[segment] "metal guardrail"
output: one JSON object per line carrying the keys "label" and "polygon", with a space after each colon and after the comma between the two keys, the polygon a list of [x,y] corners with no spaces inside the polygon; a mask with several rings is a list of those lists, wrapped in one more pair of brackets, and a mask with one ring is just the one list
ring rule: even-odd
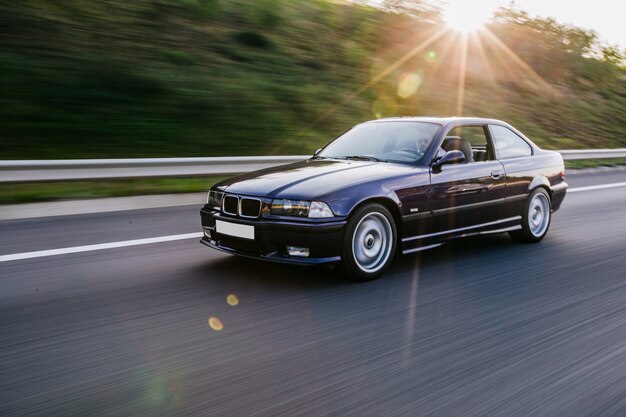
{"label": "metal guardrail", "polygon": [[[246,172],[307,159],[309,155],[292,156],[229,157],[181,158],[158,158],[112,159],[58,160],[28,160],[0,161],[0,183],[11,183],[43,181],[113,179],[132,178],[225,175]],[[565,160],[621,158],[626,158],[626,148],[616,149],[565,150],[559,150]]]}
{"label": "metal guardrail", "polygon": [[621,148],[617,149],[601,149],[579,150],[559,150],[558,152],[562,154],[564,160],[573,160],[596,159],[622,158],[626,158],[626,148]]}
{"label": "metal guardrail", "polygon": [[310,155],[295,156],[232,157],[169,158],[106,159],[64,160],[0,161],[0,183],[17,182],[111,179],[161,177],[227,175],[251,171],[308,159]]}

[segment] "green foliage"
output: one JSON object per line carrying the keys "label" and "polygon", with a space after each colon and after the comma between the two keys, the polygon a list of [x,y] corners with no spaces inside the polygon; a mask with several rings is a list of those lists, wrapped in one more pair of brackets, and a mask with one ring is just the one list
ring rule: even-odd
{"label": "green foliage", "polygon": [[[451,34],[438,39],[416,54],[414,48],[441,27],[440,11],[425,1],[388,0],[380,10],[363,2],[338,2],[323,0],[108,0],[97,2],[82,0],[26,0],[0,3],[0,89],[0,148],[5,159],[291,154],[312,152],[353,124],[382,115],[453,115],[458,107],[460,40]],[[626,146],[626,88],[623,50],[600,44],[595,33],[547,19],[535,18],[516,8],[504,8],[488,29],[527,65],[525,69],[484,36],[482,44],[488,67],[476,46],[470,43],[462,114],[502,118],[519,127],[541,145],[552,148]]]}
{"label": "green foliage", "polygon": [[171,50],[163,50],[161,51],[163,58],[174,64],[181,65],[193,65],[195,62],[194,58],[189,54],[185,52],[181,51]]}
{"label": "green foliage", "polygon": [[252,30],[245,30],[233,34],[233,39],[244,45],[261,48],[267,48],[271,46],[271,42],[266,36],[259,32]]}
{"label": "green foliage", "polygon": [[252,14],[254,23],[263,28],[273,28],[280,24],[283,18],[283,8],[282,1],[278,0],[257,0],[254,2],[249,4],[253,7]]}
{"label": "green foliage", "polygon": [[441,8],[436,3],[422,0],[385,0],[383,3],[383,7],[390,12],[395,14],[406,15],[416,18],[421,21],[428,20],[439,22],[441,19]]}
{"label": "green foliage", "polygon": [[196,20],[211,19],[218,15],[220,11],[220,4],[219,0],[180,0],[181,7],[186,11],[186,15],[190,18]]}
{"label": "green foliage", "polygon": [[611,45],[602,48],[602,57],[604,61],[616,65],[620,65],[626,62],[626,51],[622,50],[615,46]]}

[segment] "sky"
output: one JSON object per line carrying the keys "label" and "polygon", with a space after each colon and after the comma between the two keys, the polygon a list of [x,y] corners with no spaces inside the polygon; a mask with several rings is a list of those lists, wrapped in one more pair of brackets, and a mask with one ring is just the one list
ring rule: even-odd
{"label": "sky", "polygon": [[[595,0],[591,1],[577,0],[516,0],[515,2],[519,7],[533,15],[538,15],[544,17],[553,17],[560,23],[569,23],[583,28],[595,30],[604,41],[621,46],[622,48],[626,47],[626,2],[617,0]],[[509,4],[511,0],[449,0],[451,5],[473,4],[477,7],[493,10],[500,6]]]}
{"label": "sky", "polygon": [[[598,33],[602,41],[612,44],[616,44],[626,49],[626,0],[595,0],[591,1],[579,0],[515,0],[515,4],[532,16],[553,17],[558,23],[570,24],[587,29],[591,29]],[[457,16],[466,15],[481,17],[486,20],[497,7],[509,5],[512,0],[440,0],[441,3],[448,3],[447,9],[452,10]],[[382,3],[383,0],[372,0],[372,3]]]}

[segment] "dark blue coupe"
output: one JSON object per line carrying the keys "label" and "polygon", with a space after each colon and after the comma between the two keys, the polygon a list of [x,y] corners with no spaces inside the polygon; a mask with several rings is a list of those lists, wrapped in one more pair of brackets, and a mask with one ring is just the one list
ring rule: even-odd
{"label": "dark blue coupe", "polygon": [[201,209],[204,245],[229,253],[273,261],[298,264],[317,264],[339,262],[355,280],[368,280],[380,276],[390,264],[398,251],[405,254],[435,247],[451,239],[478,234],[507,232],[516,240],[538,242],[547,234],[553,212],[561,206],[567,188],[563,159],[559,153],[540,149],[518,130],[499,120],[476,118],[449,118],[412,117],[374,120],[357,125],[317,152],[309,160],[239,175],[219,183],[210,190],[206,205]]}

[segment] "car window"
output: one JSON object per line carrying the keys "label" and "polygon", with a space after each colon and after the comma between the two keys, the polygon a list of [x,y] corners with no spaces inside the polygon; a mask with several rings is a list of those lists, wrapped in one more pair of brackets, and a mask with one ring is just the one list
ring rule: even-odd
{"label": "car window", "polygon": [[484,126],[459,126],[454,128],[449,131],[443,141],[442,146],[445,150],[455,149],[464,151],[471,146],[471,158],[466,155],[465,163],[485,161],[493,159],[492,153]]}
{"label": "car window", "polygon": [[321,151],[317,156],[331,158],[344,158],[352,156],[370,157],[392,162],[420,164],[425,154],[440,126],[436,124],[423,122],[395,121],[381,122],[366,123],[356,126],[338,138]]}
{"label": "car window", "polygon": [[490,125],[490,127],[498,159],[504,159],[528,156],[532,155],[532,148],[528,143],[513,131],[503,126],[494,125]]}

